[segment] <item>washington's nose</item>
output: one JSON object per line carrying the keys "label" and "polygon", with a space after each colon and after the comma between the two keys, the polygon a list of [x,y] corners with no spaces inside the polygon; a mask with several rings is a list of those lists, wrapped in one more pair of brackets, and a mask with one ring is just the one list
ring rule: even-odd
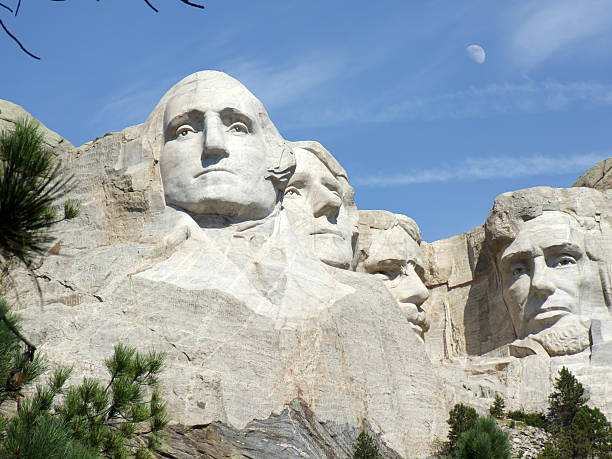
{"label": "washington's nose", "polygon": [[313,192],[313,214],[316,219],[321,216],[325,216],[330,222],[335,223],[339,214],[340,208],[342,204],[340,198],[325,186],[320,186]]}
{"label": "washington's nose", "polygon": [[555,286],[551,278],[551,274],[543,256],[534,258],[533,275],[531,282],[531,286],[534,293],[541,296],[550,296],[555,290]]}
{"label": "washington's nose", "polygon": [[210,116],[206,115],[204,120],[204,124],[202,161],[208,158],[224,156],[228,155],[226,144],[224,125],[218,116]]}
{"label": "washington's nose", "polygon": [[419,306],[425,302],[429,296],[428,290],[414,270],[413,271],[409,266],[407,275],[402,279],[396,290],[396,294],[400,302],[413,304]]}

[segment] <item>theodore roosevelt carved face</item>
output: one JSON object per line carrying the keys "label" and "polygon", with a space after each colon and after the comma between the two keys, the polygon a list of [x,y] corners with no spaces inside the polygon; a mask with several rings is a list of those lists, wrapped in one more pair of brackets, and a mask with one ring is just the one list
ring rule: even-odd
{"label": "theodore roosevelt carved face", "polygon": [[163,145],[160,156],[160,168],[166,203],[179,207],[197,215],[219,215],[237,219],[260,219],[270,214],[279,199],[278,178],[273,169],[279,165],[282,154],[279,150],[280,137],[270,121],[261,103],[239,82],[220,72],[205,71],[194,74],[180,82],[170,91],[163,112]]}
{"label": "theodore roosevelt carved face", "polygon": [[429,328],[426,315],[421,306],[429,296],[428,290],[423,282],[423,267],[420,246],[421,239],[418,227],[413,220],[403,215],[394,214],[384,211],[360,211],[359,235],[359,257],[358,270],[367,272],[380,278],[397,301],[419,338],[423,339],[425,331]]}

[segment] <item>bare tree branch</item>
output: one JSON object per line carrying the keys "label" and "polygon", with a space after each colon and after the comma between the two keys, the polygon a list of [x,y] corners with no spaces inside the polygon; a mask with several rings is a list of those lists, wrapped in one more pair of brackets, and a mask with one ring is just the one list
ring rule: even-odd
{"label": "bare tree branch", "polygon": [[[24,52],[35,59],[40,60],[40,58],[27,50],[19,40],[8,30],[0,18],[0,25],[7,35],[13,39],[19,46]],[[178,0],[182,3],[195,8],[204,9],[204,5],[199,4],[193,2],[189,0]],[[158,13],[159,11],[151,2],[150,0],[143,0],[154,12]],[[4,8],[13,13],[13,9],[6,5],[2,2],[0,2],[0,7]],[[18,3],[14,15],[17,16],[22,2],[22,0],[18,0]],[[61,2],[66,0],[52,0],[50,1]],[[95,0],[98,2],[101,0]]]}
{"label": "bare tree branch", "polygon": [[192,2],[188,0],[180,0],[181,2],[186,4],[190,6],[202,9],[206,8],[204,6],[204,5],[197,4]]}
{"label": "bare tree branch", "polygon": [[5,8],[11,12],[12,14],[13,12],[13,10],[9,7],[1,2],[0,1],[0,6]]}
{"label": "bare tree branch", "polygon": [[9,36],[10,37],[15,41],[24,52],[35,59],[40,60],[40,57],[37,56],[32,53],[25,48],[22,44],[6,27],[1,19],[0,20],[0,25]]}
{"label": "bare tree branch", "polygon": [[154,7],[149,1],[150,0],[144,0],[147,5],[157,13],[160,11]]}

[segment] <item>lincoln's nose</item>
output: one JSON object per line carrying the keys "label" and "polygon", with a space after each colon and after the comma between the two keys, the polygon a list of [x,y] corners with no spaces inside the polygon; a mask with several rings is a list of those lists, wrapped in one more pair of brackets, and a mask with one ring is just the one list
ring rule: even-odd
{"label": "lincoln's nose", "polygon": [[551,274],[543,256],[534,258],[533,275],[531,282],[532,291],[536,295],[544,297],[550,296],[556,289],[554,284],[551,278]]}

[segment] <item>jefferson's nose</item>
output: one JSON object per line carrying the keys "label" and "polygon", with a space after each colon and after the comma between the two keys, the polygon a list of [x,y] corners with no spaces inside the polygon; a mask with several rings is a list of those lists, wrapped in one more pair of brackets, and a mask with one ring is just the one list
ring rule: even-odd
{"label": "jefferson's nose", "polygon": [[325,216],[331,223],[335,223],[339,214],[340,208],[342,203],[339,197],[326,187],[321,185],[314,190],[312,198],[313,208],[313,214],[316,219],[321,216]]}
{"label": "jefferson's nose", "polygon": [[540,296],[549,296],[556,290],[555,286],[551,278],[551,274],[546,262],[542,256],[534,258],[533,275],[531,282],[531,286],[534,293]]}
{"label": "jefferson's nose", "polygon": [[206,158],[224,156],[228,156],[226,145],[225,132],[224,126],[221,120],[218,116],[210,115],[206,115],[204,121],[203,144],[202,161]]}

